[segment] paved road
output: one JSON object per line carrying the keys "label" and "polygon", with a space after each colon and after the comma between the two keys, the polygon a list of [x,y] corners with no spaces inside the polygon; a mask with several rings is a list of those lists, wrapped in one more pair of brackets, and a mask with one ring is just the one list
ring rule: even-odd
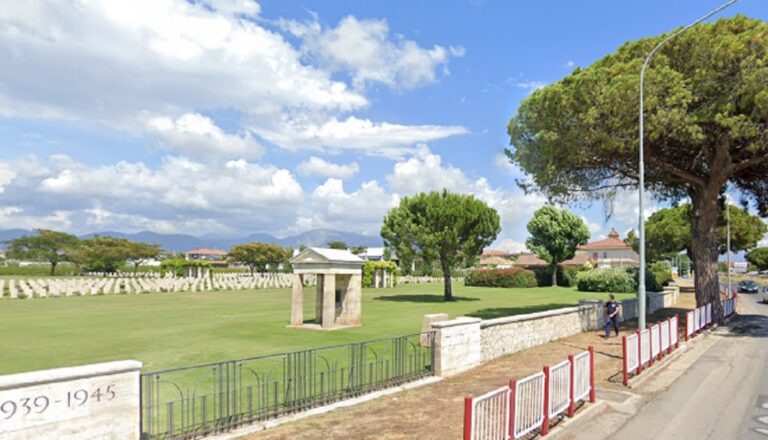
{"label": "paved road", "polygon": [[741,295],[740,300],[740,312],[743,316],[731,326],[730,331],[722,329],[713,337],[717,339],[689,369],[668,388],[654,397],[645,405],[622,427],[609,437],[613,439],[687,439],[704,440],[753,439],[768,440],[768,305],[758,303],[758,295]]}

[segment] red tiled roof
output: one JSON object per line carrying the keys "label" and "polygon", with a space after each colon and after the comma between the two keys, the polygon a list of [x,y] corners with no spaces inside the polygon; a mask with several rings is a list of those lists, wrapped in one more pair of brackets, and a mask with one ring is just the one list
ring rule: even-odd
{"label": "red tiled roof", "polygon": [[591,258],[585,253],[579,253],[577,252],[574,257],[561,263],[562,265],[567,266],[584,266],[587,262],[591,262]]}
{"label": "red tiled roof", "polygon": [[199,248],[186,252],[188,253],[186,254],[198,255],[227,256],[227,252],[215,249]]}
{"label": "red tiled roof", "polygon": [[608,236],[608,238],[588,243],[579,247],[578,249],[583,250],[592,250],[615,249],[622,249],[627,250],[631,248],[620,239],[619,233],[613,227]]}
{"label": "red tiled roof", "polygon": [[515,260],[514,264],[517,266],[545,266],[550,264],[533,254],[522,254]]}
{"label": "red tiled roof", "polygon": [[500,257],[506,257],[509,255],[506,251],[502,250],[490,249],[484,249],[481,255],[483,257],[489,257],[493,256]]}

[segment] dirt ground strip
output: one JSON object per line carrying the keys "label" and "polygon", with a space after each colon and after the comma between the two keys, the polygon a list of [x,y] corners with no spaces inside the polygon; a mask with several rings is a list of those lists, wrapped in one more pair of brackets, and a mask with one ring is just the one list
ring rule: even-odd
{"label": "dirt ground strip", "polygon": [[[464,373],[436,383],[384,397],[352,407],[340,409],[321,415],[307,418],[243,437],[243,440],[285,439],[290,438],[317,439],[449,439],[460,438],[463,424],[463,398],[468,395],[479,395],[504,385],[512,378],[522,378],[532,373],[540,371],[544,365],[551,365],[566,359],[568,354],[575,354],[593,346],[595,351],[595,379],[597,388],[625,389],[621,384],[621,337],[615,337],[605,340],[601,332],[586,332],[506,356]],[[660,320],[694,307],[695,301],[692,294],[681,294],[676,308],[660,310],[650,318],[649,322]],[[635,327],[636,321],[628,321],[621,325],[622,335]],[[680,323],[681,332],[685,323],[681,316]]]}

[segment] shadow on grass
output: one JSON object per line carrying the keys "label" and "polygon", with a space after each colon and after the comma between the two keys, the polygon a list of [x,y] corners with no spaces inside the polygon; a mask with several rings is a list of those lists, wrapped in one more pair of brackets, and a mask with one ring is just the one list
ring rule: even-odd
{"label": "shadow on grass", "polygon": [[432,295],[428,294],[410,295],[405,295],[392,295],[375,297],[372,299],[380,301],[403,302],[426,303],[443,303],[473,301],[479,301],[479,298],[458,296],[454,296],[452,301],[445,301],[443,294],[436,294]]}
{"label": "shadow on grass", "polygon": [[482,309],[465,314],[465,316],[476,317],[483,319],[491,319],[524,314],[535,313],[559,308],[572,307],[574,304],[549,303],[551,304],[543,304],[521,307],[512,307],[490,308]]}

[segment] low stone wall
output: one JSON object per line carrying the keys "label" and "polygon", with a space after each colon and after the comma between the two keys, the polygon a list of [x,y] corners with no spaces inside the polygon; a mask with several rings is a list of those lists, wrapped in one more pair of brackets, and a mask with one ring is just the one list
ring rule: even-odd
{"label": "low stone wall", "polygon": [[119,361],[68,368],[63,368],[0,376],[0,438],[7,440],[55,439],[62,440],[96,439],[119,440],[138,440],[140,435],[140,388],[139,377],[142,363],[137,361]]}
{"label": "low stone wall", "polygon": [[589,316],[593,312],[591,308],[585,307],[569,307],[543,312],[506,317],[481,321],[481,342],[482,362],[486,362],[501,356],[544,344],[554,340],[570,336],[591,329],[591,322],[595,321]]}
{"label": "low stone wall", "polygon": [[[536,313],[485,320],[477,318],[463,317],[441,322],[431,322],[431,329],[435,331],[436,375],[445,377],[453,375],[480,365],[493,359],[583,332],[596,330],[602,328],[605,322],[604,311],[605,300],[582,300],[578,307],[570,307]],[[647,297],[647,313],[652,313],[661,308],[674,306],[680,290],[676,288],[665,288],[665,292],[648,292]],[[626,299],[621,301],[624,320],[637,318],[637,299]],[[430,321],[425,319],[425,325]]]}

